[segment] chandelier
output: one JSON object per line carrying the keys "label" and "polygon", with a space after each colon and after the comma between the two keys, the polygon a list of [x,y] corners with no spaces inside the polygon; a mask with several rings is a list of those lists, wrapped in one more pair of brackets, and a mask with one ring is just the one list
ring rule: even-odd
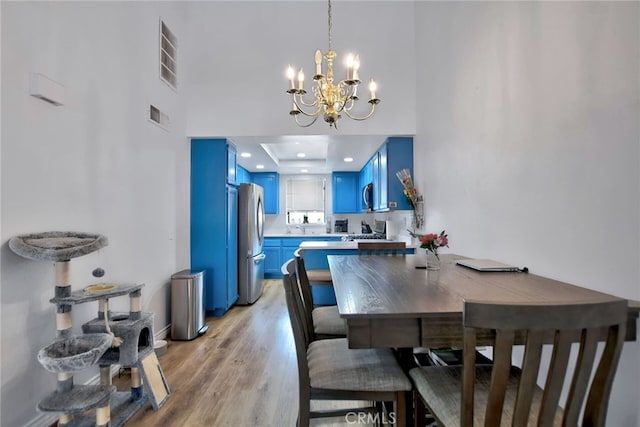
{"label": "chandelier", "polygon": [[[295,83],[295,71],[290,65],[287,70],[287,77],[290,82],[290,89],[286,92],[292,95],[292,107],[289,115],[294,117],[297,124],[302,127],[311,126],[321,114],[327,123],[335,128],[338,120],[343,112],[350,118],[356,120],[366,120],[374,113],[376,105],[381,102],[376,96],[377,85],[374,80],[370,81],[369,88],[371,96],[368,102],[371,106],[369,113],[361,117],[354,115],[352,110],[358,100],[357,91],[360,82],[358,73],[360,64],[358,56],[348,55],[346,62],[346,78],[335,85],[333,67],[337,54],[332,49],[332,38],[331,33],[332,27],[331,0],[328,0],[328,49],[324,54],[318,49],[315,54],[316,71],[313,77],[314,83],[312,88],[313,94],[313,100],[308,100],[305,96],[307,92],[304,88],[304,74],[301,68],[297,74],[298,84],[297,89]],[[312,118],[307,123],[303,123],[299,119],[300,115]],[[322,73],[322,63],[323,57],[326,61],[326,74]]]}

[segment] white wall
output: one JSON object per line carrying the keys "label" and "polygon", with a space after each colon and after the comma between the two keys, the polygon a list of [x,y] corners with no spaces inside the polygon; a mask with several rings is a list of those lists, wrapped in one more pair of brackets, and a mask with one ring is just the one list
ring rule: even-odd
{"label": "white wall", "polygon": [[[98,265],[107,271],[103,280],[118,282],[143,282],[143,310],[155,312],[155,332],[169,324],[169,282],[171,273],[188,266],[188,146],[186,142],[183,95],[159,80],[158,53],[159,17],[164,19],[180,40],[186,35],[185,9],[176,3],[2,2],[2,227],[1,312],[2,317],[1,426],[20,426],[37,417],[36,403],[55,389],[55,375],[45,371],[36,360],[37,351],[55,339],[55,305],[48,303],[54,292],[54,263],[25,260],[12,253],[5,242],[15,235],[39,231],[72,230],[101,233],[109,238],[109,247],[71,262],[73,289],[79,289],[95,281],[90,272]],[[65,86],[65,106],[55,107],[29,95],[28,78],[31,72],[39,72]],[[169,132],[146,120],[150,102],[164,110],[172,118]],[[73,307],[74,327],[78,333],[82,323],[96,316],[96,304]],[[111,308],[128,310],[128,298],[111,299]],[[76,383],[81,383],[97,373],[97,369],[77,376]]]}
{"label": "white wall", "polygon": [[[415,166],[418,187],[426,194],[427,231],[449,231],[450,251],[470,256],[491,258],[529,267],[532,272],[628,298],[640,299],[640,209],[639,163],[640,127],[639,3],[600,2],[423,2],[416,3],[417,77],[419,82]],[[640,422],[637,402],[640,395],[640,343],[626,343],[612,395],[607,426],[637,426]]]}

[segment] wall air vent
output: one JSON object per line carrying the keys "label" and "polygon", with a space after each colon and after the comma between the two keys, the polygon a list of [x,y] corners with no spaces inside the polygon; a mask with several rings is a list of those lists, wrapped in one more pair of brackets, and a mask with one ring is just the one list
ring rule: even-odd
{"label": "wall air vent", "polygon": [[148,115],[149,120],[155,123],[160,126],[165,130],[169,130],[170,121],[168,115],[163,112],[153,105],[149,105],[149,117]]}
{"label": "wall air vent", "polygon": [[177,39],[164,22],[161,19],[160,24],[160,78],[176,90],[177,88]]}

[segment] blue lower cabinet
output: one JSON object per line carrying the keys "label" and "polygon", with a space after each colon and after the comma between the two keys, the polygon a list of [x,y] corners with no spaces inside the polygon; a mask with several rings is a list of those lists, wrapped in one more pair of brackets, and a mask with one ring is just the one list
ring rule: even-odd
{"label": "blue lower cabinet", "polygon": [[281,259],[282,263],[284,263],[291,259],[295,257],[295,253],[298,248],[303,241],[308,241],[313,239],[305,238],[294,238],[282,238],[281,255]]}
{"label": "blue lower cabinet", "polygon": [[264,278],[274,278],[281,277],[281,267],[282,265],[280,253],[280,247],[264,247],[263,251],[266,257],[264,267]]}
{"label": "blue lower cabinet", "polygon": [[268,279],[281,277],[281,270],[282,262],[280,254],[281,242],[281,238],[264,237],[263,251],[266,257],[264,263],[264,277]]}
{"label": "blue lower cabinet", "polygon": [[290,259],[294,258],[294,254],[302,242],[307,241],[340,241],[341,237],[313,236],[307,236],[303,237],[265,237],[263,249],[266,256],[265,263],[265,279],[278,279],[282,277],[281,269],[282,265]]}

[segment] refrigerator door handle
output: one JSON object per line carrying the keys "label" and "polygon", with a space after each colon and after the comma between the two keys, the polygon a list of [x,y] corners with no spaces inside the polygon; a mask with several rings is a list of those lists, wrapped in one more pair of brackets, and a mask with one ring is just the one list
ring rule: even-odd
{"label": "refrigerator door handle", "polygon": [[263,261],[266,257],[267,256],[263,253],[254,257],[254,263],[257,264],[258,264]]}

